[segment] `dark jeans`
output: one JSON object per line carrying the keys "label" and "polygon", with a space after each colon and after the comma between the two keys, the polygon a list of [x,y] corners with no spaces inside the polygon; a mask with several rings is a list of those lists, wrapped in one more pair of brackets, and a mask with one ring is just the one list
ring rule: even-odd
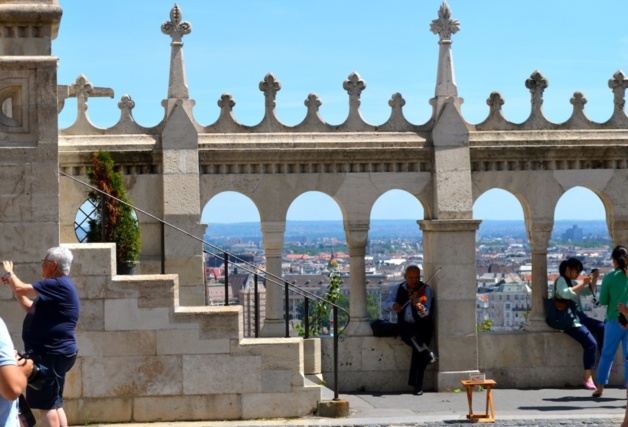
{"label": "dark jeans", "polygon": [[41,367],[44,378],[41,390],[36,390],[31,387],[27,387],[26,394],[26,398],[29,405],[32,409],[48,410],[61,408],[63,404],[63,400],[62,396],[64,387],[66,373],[73,367],[77,357],[76,353],[72,355],[59,355],[55,354],[37,355],[33,356],[33,361]]}
{"label": "dark jeans", "polygon": [[590,370],[595,367],[595,363],[597,350],[601,350],[603,346],[604,334],[604,323],[596,319],[594,319],[581,312],[577,312],[579,320],[582,326],[578,327],[573,327],[565,331],[565,333],[580,343],[583,349],[583,364],[585,370]]}
{"label": "dark jeans", "polygon": [[414,337],[419,344],[425,344],[427,347],[431,341],[433,326],[431,322],[423,322],[420,324],[411,324],[403,322],[399,326],[400,336],[403,342],[411,347],[412,351],[408,385],[413,386],[415,391],[422,391],[423,385],[424,372],[430,361],[429,351],[419,352],[411,340]]}

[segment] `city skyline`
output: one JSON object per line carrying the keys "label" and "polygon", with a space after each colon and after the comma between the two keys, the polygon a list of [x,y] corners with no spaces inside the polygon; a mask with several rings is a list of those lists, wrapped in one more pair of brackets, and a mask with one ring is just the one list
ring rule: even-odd
{"label": "city skyline", "polygon": [[[179,2],[184,21],[190,21],[193,32],[183,38],[189,94],[196,103],[194,115],[199,124],[212,124],[220,114],[216,102],[225,91],[232,94],[236,103],[233,112],[238,121],[249,126],[261,122],[265,101],[257,86],[269,71],[283,84],[276,101],[277,117],[288,125],[298,124],[307,113],[303,102],[310,92],[317,92],[322,102],[319,113],[329,124],[339,124],[347,118],[348,98],[341,85],[351,72],[358,72],[367,85],[361,97],[361,114],[368,123],[383,124],[391,113],[387,102],[395,91],[401,93],[406,101],[403,114],[414,124],[426,123],[431,114],[430,98],[434,95],[439,38],[429,31],[431,21],[436,19],[441,0],[426,1],[400,0],[392,6],[370,0],[299,2],[236,0],[228,2]],[[530,114],[530,94],[523,84],[536,69],[549,79],[542,108],[550,121],[563,123],[571,114],[570,98],[579,90],[587,97],[586,113],[593,121],[604,122],[611,116],[614,101],[607,82],[628,60],[628,38],[623,30],[628,3],[600,0],[594,6],[583,0],[477,1],[449,0],[453,19],[460,21],[460,31],[453,36],[452,48],[459,96],[463,98],[462,114],[469,123],[480,123],[490,112],[485,102],[492,91],[500,92],[505,102],[503,112],[508,121],[523,122]],[[64,12],[58,38],[53,41],[53,54],[59,57],[58,84],[72,84],[81,73],[96,87],[109,87],[115,90],[115,98],[90,98],[88,112],[96,127],[111,127],[119,117],[117,102],[123,94],[130,94],[136,105],[132,113],[141,126],[155,126],[163,117],[162,99],[166,98],[171,39],[160,32],[160,25],[170,19],[172,0],[147,0],[96,2],[59,0]],[[605,219],[605,213],[599,198],[588,190],[576,188],[566,193],[567,208],[557,207],[556,219]],[[480,219],[522,219],[522,208],[510,194],[493,190],[485,195],[474,205],[474,217]],[[407,213],[374,206],[372,219],[422,218],[422,207],[399,192],[386,196],[388,206],[415,206]],[[241,222],[256,216],[237,205],[230,209],[229,195],[220,195],[210,210],[223,213],[217,220],[204,214],[204,220]],[[308,205],[315,205],[322,219],[335,218],[339,208],[326,197],[305,195]],[[71,126],[76,116],[76,103],[69,99],[59,117],[60,128]],[[291,209],[290,214],[307,221],[312,210],[297,203]],[[84,32],[85,22],[89,22],[90,32]]]}

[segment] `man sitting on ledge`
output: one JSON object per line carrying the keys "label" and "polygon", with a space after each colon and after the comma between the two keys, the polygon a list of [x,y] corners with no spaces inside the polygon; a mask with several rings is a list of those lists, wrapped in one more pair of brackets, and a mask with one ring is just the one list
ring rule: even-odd
{"label": "man sitting on ledge", "polygon": [[428,347],[433,335],[433,318],[431,309],[433,300],[433,292],[430,286],[420,280],[421,269],[416,265],[410,265],[405,269],[404,281],[394,290],[390,294],[383,307],[387,312],[394,311],[397,315],[400,337],[412,350],[412,356],[408,384],[414,388],[414,395],[423,395],[423,378],[426,367],[438,359]]}

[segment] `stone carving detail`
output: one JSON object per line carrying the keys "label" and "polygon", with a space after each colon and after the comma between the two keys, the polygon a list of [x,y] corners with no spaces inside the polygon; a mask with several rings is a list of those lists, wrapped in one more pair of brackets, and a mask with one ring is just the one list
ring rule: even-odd
{"label": "stone carving detail", "polygon": [[265,114],[261,123],[254,128],[264,129],[272,131],[284,131],[287,127],[280,123],[275,114],[275,108],[276,104],[275,101],[277,92],[281,90],[281,84],[272,73],[267,73],[263,80],[259,84],[259,89],[264,93],[265,101]]}
{"label": "stone carving detail", "polygon": [[207,131],[211,130],[217,132],[237,132],[245,128],[238,123],[233,114],[233,107],[237,104],[230,93],[223,93],[217,103],[217,104],[221,111],[218,119],[216,123],[204,129]]}
{"label": "stone carving detail", "polygon": [[431,22],[430,28],[431,32],[439,35],[440,42],[450,40],[452,35],[459,31],[460,27],[459,21],[451,18],[451,9],[445,0],[441,6],[440,6],[438,14],[439,18]]}
{"label": "stone carving detail", "polygon": [[307,98],[304,102],[304,104],[307,108],[307,115],[317,115],[319,110],[319,108],[322,104],[322,102],[318,96],[318,95],[314,93],[310,93]]}
{"label": "stone carving detail", "polygon": [[625,92],[628,85],[628,81],[625,76],[622,70],[618,70],[608,82],[608,86],[612,89],[614,97],[614,116],[624,113],[625,101]]}
{"label": "stone carving detail", "polygon": [[131,98],[129,95],[123,95],[121,99],[118,103],[118,107],[121,111],[123,116],[131,116],[131,110],[135,107],[135,103]]}
{"label": "stone carving detail", "polygon": [[124,94],[121,98],[117,105],[121,111],[120,118],[117,124],[112,127],[113,128],[108,129],[109,133],[116,134],[128,134],[151,133],[151,129],[144,128],[136,123],[131,112],[135,106],[135,103],[128,94]]}
{"label": "stone carving detail", "polygon": [[164,22],[161,27],[162,34],[163,33],[171,36],[173,43],[180,43],[183,36],[191,33],[192,27],[190,23],[186,21],[182,21],[182,13],[177,4],[176,3],[170,13],[170,17],[171,21]]}
{"label": "stone carving detail", "polygon": [[0,25],[0,37],[5,38],[42,38],[42,27],[37,25],[19,25],[15,26],[11,25]]}
{"label": "stone carving detail", "polygon": [[[277,92],[281,89],[281,84],[270,71],[259,84],[259,88],[265,95],[265,114],[262,122],[254,126],[248,126],[238,123],[233,112],[235,102],[230,94],[223,94],[218,102],[221,111],[218,119],[214,124],[204,127],[198,125],[200,130],[208,133],[221,132],[260,132],[289,130],[294,132],[401,131],[429,131],[434,123],[434,116],[421,126],[408,123],[403,114],[404,99],[400,93],[394,93],[388,103],[391,108],[391,115],[387,122],[379,126],[368,125],[362,118],[360,113],[361,93],[367,86],[357,72],[352,72],[342,85],[349,95],[349,115],[343,124],[337,126],[329,125],[320,116],[319,108],[322,102],[316,94],[310,93],[304,103],[307,109],[305,119],[297,126],[286,126],[278,120],[275,113]],[[524,83],[531,93],[531,115],[524,123],[516,124],[505,119],[501,110],[505,101],[498,92],[492,92],[487,101],[489,112],[488,119],[474,126],[476,130],[589,129],[613,129],[628,126],[628,117],[625,113],[625,92],[628,87],[628,80],[619,69],[608,82],[614,97],[614,112],[610,120],[605,123],[594,123],[586,117],[584,108],[587,101],[582,93],[576,92],[570,101],[574,107],[572,117],[566,122],[559,124],[549,122],[542,114],[543,94],[549,82],[539,71],[535,71]],[[183,36],[191,33],[191,24],[183,19],[181,10],[176,3],[170,12],[170,20],[161,24],[161,31],[172,38],[173,54],[171,61],[171,80],[169,84],[169,98],[187,99],[187,89],[181,49]],[[100,96],[113,96],[113,90],[108,88],[96,88],[81,75],[72,86],[59,86],[58,106],[60,112],[67,97],[77,96],[78,116],[70,134],[76,134],[84,129],[87,134],[107,131],[120,130],[118,125],[107,130],[96,128],[90,123],[87,113],[87,102],[89,97]],[[431,21],[430,31],[439,36],[441,45],[450,44],[452,35],[460,31],[460,22],[452,18],[451,9],[444,0],[438,11],[438,19]],[[119,105],[122,111],[120,123],[134,123],[131,112],[133,105],[131,99],[125,95]],[[149,129],[157,132],[163,122]],[[5,114],[2,118],[6,124],[11,118]],[[7,110],[8,103],[0,106]],[[434,100],[430,100],[431,105],[435,105]],[[15,35],[9,31],[8,36]]]}
{"label": "stone carving detail", "polygon": [[[387,122],[376,129],[384,131],[407,131],[414,132],[419,130],[419,127],[408,122],[403,113],[403,106],[407,103],[400,93],[394,93],[388,103],[391,108],[391,115]],[[427,125],[431,125],[430,121]]]}
{"label": "stone carving detail", "polygon": [[231,94],[225,92],[217,102],[217,104],[220,108],[221,110],[221,114],[229,114],[233,111],[232,110],[236,103]]}
{"label": "stone carving detail", "polygon": [[319,108],[322,104],[322,102],[317,94],[313,93],[310,93],[303,103],[307,109],[306,118],[298,125],[293,130],[315,132],[323,132],[332,130],[332,126],[328,125],[320,116],[319,112]]}
{"label": "stone carving detail", "polygon": [[532,115],[542,115],[543,93],[549,84],[547,79],[537,70],[525,81],[525,85],[530,91],[532,95]]}
{"label": "stone carving detail", "polygon": [[259,84],[259,89],[264,93],[265,99],[265,111],[267,115],[274,114],[274,110],[276,105],[275,101],[277,92],[281,90],[281,84],[275,77],[272,73],[268,73],[264,78]]}
{"label": "stone carving detail", "polygon": [[93,133],[89,132],[98,129],[91,122],[88,116],[88,101],[89,97],[108,97],[113,98],[114,92],[112,88],[94,87],[82,73],[76,80],[74,84],[67,86],[62,85],[58,86],[58,112],[62,110],[66,99],[70,97],[77,97],[77,118],[73,125],[65,131],[75,134],[78,133]]}
{"label": "stone carving detail", "polygon": [[338,128],[342,130],[348,131],[372,129],[374,127],[366,125],[360,114],[360,106],[361,102],[360,99],[362,91],[366,88],[366,83],[361,78],[357,72],[352,72],[348,77],[348,79],[343,82],[343,87],[347,92],[349,96],[349,116],[343,125]]}

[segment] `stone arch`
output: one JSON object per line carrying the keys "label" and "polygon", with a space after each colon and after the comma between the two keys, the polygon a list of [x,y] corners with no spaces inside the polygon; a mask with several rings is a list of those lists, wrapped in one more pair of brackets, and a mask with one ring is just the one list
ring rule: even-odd
{"label": "stone arch", "polygon": [[[323,208],[323,210],[327,209],[331,209],[338,208],[339,210],[340,216],[337,220],[342,220],[344,216],[344,212],[341,203],[332,196],[324,192],[319,190],[314,189],[312,190],[305,191],[296,196],[290,203],[287,211],[286,212],[286,221],[288,218],[288,216],[293,208],[295,208],[295,203],[301,203],[305,199],[310,199],[309,202],[314,202],[327,204]],[[328,203],[333,200],[333,205]],[[294,214],[294,210],[292,213]]]}
{"label": "stone arch", "polygon": [[[422,233],[417,222],[424,219],[426,210],[420,197],[404,189],[390,189],[380,194],[371,207],[369,237],[367,249],[367,256],[373,249],[377,249],[373,240],[378,240],[377,236],[380,230],[378,220],[398,220],[403,228],[405,236],[412,241],[415,236],[418,244],[422,239]],[[393,262],[386,266],[373,264],[379,279],[367,281],[365,283],[367,298],[367,310],[370,310],[368,296],[372,295],[378,303],[377,312],[379,318],[385,318],[392,322],[396,321],[396,316],[394,312],[385,312],[382,306],[387,297],[386,293],[387,287],[382,287],[384,283],[389,284],[401,281],[403,277],[403,272],[408,264],[416,264],[422,266],[422,253],[417,252],[406,260],[406,264],[397,264]],[[371,267],[367,262],[366,267]]]}
{"label": "stone arch", "polygon": [[[577,238],[578,242],[586,236],[587,229],[580,229],[575,222],[581,221],[598,220],[605,220],[606,224],[605,231],[610,238],[610,230],[608,226],[608,206],[612,209],[608,204],[608,199],[603,192],[581,186],[573,186],[564,192],[558,201],[555,208],[555,218],[560,217],[565,220],[573,220],[573,224],[571,224],[571,233],[566,233],[567,230],[561,230],[557,229],[556,218],[554,222],[553,236],[560,241],[563,234],[572,234],[571,238]],[[583,235],[578,235],[580,231]]]}
{"label": "stone arch", "polygon": [[251,226],[250,235],[240,236],[249,239],[256,245],[262,247],[262,241],[261,224],[259,212],[255,203],[251,198],[237,191],[222,191],[212,196],[201,209],[201,223],[208,225],[204,230],[203,240],[207,243],[204,244],[205,260],[206,265],[213,266],[220,263],[220,258],[224,255],[216,248],[220,247],[232,253],[231,248],[226,248],[225,242],[219,237],[212,232],[213,225],[220,224],[242,223],[246,222],[257,223]]}
{"label": "stone arch", "polygon": [[[217,205],[224,210],[239,208],[252,207],[257,214],[257,218],[256,221],[260,221],[260,214],[259,209],[255,201],[245,194],[238,191],[232,191],[228,190],[219,192],[211,196],[203,206],[201,213],[201,221],[205,224],[210,224],[210,221],[207,221],[208,218],[213,218],[218,217],[210,209],[212,204]],[[243,221],[233,220],[229,222],[255,222],[254,215],[241,216],[242,218],[248,219]],[[238,216],[234,217],[233,214],[233,210],[230,210],[231,214],[230,219],[239,218]],[[252,221],[248,221],[249,216]]]}
{"label": "stone arch", "polygon": [[[555,208],[555,216],[563,216],[567,219],[578,219],[577,217],[584,219],[595,219],[595,211],[586,209],[592,203],[599,203],[604,211],[604,218],[608,217],[607,211],[613,209],[611,202],[606,194],[601,190],[580,185],[576,185],[566,189],[557,202]],[[565,203],[570,203],[574,210],[574,216],[570,218],[565,215],[566,211]],[[563,211],[559,213],[559,208]],[[582,215],[584,211],[587,215]]]}
{"label": "stone arch", "polygon": [[[418,214],[416,218],[406,217],[400,213],[398,214],[396,218],[385,218],[388,219],[414,219],[419,220],[425,218],[426,209],[426,205],[420,196],[412,193],[404,189],[390,189],[380,194],[371,207],[371,220],[375,214],[375,216],[379,216],[379,212],[375,209],[381,209],[380,206],[383,203],[393,203],[389,206],[400,210],[404,208],[401,203],[406,201],[412,199],[417,202],[421,212],[423,214],[420,218]],[[404,212],[408,212],[407,208]]]}
{"label": "stone arch", "polygon": [[[291,201],[285,216],[286,226],[284,237],[284,249],[288,243],[298,243],[305,249],[304,253],[294,252],[283,255],[291,258],[291,269],[283,278],[291,277],[288,281],[299,287],[308,287],[308,291],[321,296],[325,295],[330,281],[329,271],[331,263],[343,274],[347,274],[348,257],[346,247],[343,241],[344,231],[342,227],[343,212],[337,201],[326,193],[316,190],[309,190],[301,193]],[[330,221],[320,230],[315,230],[308,228],[309,234],[305,235],[293,221]],[[304,297],[292,291],[289,300],[289,312],[296,314],[298,306],[302,310]],[[344,297],[336,303],[343,305],[345,301],[348,306],[349,300],[345,299],[348,282],[344,279],[340,292]],[[322,334],[328,334],[330,328],[329,319],[321,319],[321,328]],[[307,248],[313,246],[318,247],[309,254]],[[313,314],[314,306],[310,305],[310,316]],[[325,212],[324,217],[317,216],[321,212]],[[300,277],[297,281],[291,280],[296,277]],[[311,305],[317,302],[310,300]],[[332,241],[325,241],[329,237]],[[333,240],[337,236],[337,241]]]}
{"label": "stone arch", "polygon": [[[481,194],[475,201],[473,207],[473,217],[483,221],[476,233],[476,272],[478,276],[476,312],[476,326],[483,331],[488,330],[498,332],[519,330],[526,324],[531,308],[531,272],[522,267],[514,269],[518,263],[526,265],[530,263],[528,234],[526,233],[524,208],[525,198],[510,191],[499,188],[492,188]],[[494,233],[503,234],[507,229],[513,241],[509,242],[494,238]],[[490,220],[513,222],[497,224],[501,229],[492,228],[489,224]],[[504,209],[505,204],[511,209]]]}

